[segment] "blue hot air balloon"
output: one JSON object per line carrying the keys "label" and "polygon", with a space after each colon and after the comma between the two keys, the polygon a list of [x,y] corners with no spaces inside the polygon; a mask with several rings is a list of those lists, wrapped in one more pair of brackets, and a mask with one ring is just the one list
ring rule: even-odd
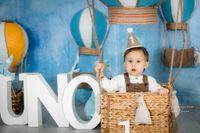
{"label": "blue hot air balloon", "polygon": [[[92,34],[92,21],[89,8],[84,8],[76,13],[73,17],[71,21],[70,29],[71,27],[71,33],[75,41],[79,47],[84,48],[96,48],[94,41],[94,38]],[[95,29],[97,34],[98,40],[100,44],[103,42],[105,35],[107,31],[107,19],[105,15],[98,10],[96,8],[94,12],[95,14]]]}
{"label": "blue hot air balloon", "polygon": [[[167,23],[170,24],[177,23],[182,24],[187,23],[187,22],[190,18],[195,8],[196,4],[196,0],[165,0],[167,1],[165,2],[161,5],[161,11],[164,18]],[[178,2],[180,1],[180,3]],[[178,14],[179,12],[179,16]]]}
{"label": "blue hot air balloon", "polygon": [[157,4],[163,0],[99,0],[102,1],[106,6],[111,7],[142,7],[153,6]]}

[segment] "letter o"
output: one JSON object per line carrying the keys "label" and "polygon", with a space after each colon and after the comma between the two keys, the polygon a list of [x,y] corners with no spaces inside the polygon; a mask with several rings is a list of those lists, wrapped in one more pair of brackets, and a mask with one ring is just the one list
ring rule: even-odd
{"label": "letter o", "polygon": [[[100,91],[99,85],[98,83],[94,76],[87,74],[82,74],[72,79],[67,86],[64,91],[64,93],[62,99],[62,105],[64,113],[68,120],[71,126],[75,128],[76,129],[92,129],[96,127],[99,124],[100,120],[99,110],[100,106],[99,107]],[[95,97],[95,111],[93,117],[90,121],[85,121],[75,116],[77,116],[75,109],[75,105],[73,99],[74,94],[76,90],[76,88],[82,83],[86,83],[90,85],[90,86],[93,90]]]}

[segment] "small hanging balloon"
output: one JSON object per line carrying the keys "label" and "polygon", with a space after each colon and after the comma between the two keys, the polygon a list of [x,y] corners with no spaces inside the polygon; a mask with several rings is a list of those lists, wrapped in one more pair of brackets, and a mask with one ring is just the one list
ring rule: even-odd
{"label": "small hanging balloon", "polygon": [[[89,8],[84,8],[76,13],[72,18],[70,27],[71,33],[75,41],[80,48],[80,54],[88,54],[95,55],[97,51],[96,50],[96,46],[94,42],[94,37],[92,31],[92,20]],[[107,30],[107,19],[105,15],[98,10],[96,9],[94,9],[95,23],[95,29],[99,43],[102,44],[103,41],[105,37]]]}
{"label": "small hanging balloon", "polygon": [[19,64],[26,54],[28,47],[28,42],[27,35],[23,28],[18,24],[14,22],[1,22],[0,25],[0,42],[1,40],[0,47],[0,61],[5,62],[8,58],[9,56],[13,55],[13,61],[9,68],[9,71],[14,72],[16,72]]}
{"label": "small hanging balloon", "polygon": [[165,0],[99,0],[103,3],[108,7],[109,21],[112,24],[152,24],[157,22],[157,9],[153,7],[156,5],[158,5],[164,1]]}
{"label": "small hanging balloon", "polygon": [[193,12],[195,8],[196,4],[196,0],[165,0],[167,1],[162,4],[161,5],[161,12],[163,16],[163,17],[167,23],[167,28],[172,30],[177,29],[187,30],[187,21],[190,19]]}

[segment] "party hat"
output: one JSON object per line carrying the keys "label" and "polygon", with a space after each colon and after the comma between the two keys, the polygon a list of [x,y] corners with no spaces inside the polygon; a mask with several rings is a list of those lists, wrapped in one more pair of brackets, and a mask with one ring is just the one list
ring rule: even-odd
{"label": "party hat", "polygon": [[139,42],[135,35],[134,36],[133,29],[131,28],[127,28],[128,36],[128,46],[126,50],[139,47],[143,47],[142,46]]}

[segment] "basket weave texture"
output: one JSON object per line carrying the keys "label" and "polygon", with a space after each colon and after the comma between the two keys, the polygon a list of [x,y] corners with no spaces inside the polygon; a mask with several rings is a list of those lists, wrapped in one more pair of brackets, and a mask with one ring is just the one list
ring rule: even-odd
{"label": "basket weave texture", "polygon": [[156,93],[148,92],[143,92],[144,98],[144,100],[150,113],[152,124],[150,125],[143,125],[145,124],[136,125],[134,124],[135,118],[135,112],[137,107],[137,103],[136,100],[139,94],[139,92],[114,93],[107,92],[103,92],[101,95],[101,132],[104,133],[123,133],[125,129],[124,126],[118,124],[120,120],[121,121],[130,120],[130,132],[133,133],[168,133],[170,128],[169,129],[170,123],[169,125],[170,120],[169,115],[170,117],[170,111],[169,104],[168,95],[164,96],[162,96]]}
{"label": "basket weave texture", "polygon": [[12,109],[15,114],[21,114],[23,111],[24,106],[23,102],[24,104],[23,96],[23,92],[21,90],[17,90],[16,92],[15,90],[15,94],[16,95],[12,94],[12,99],[11,97],[12,101]]}
{"label": "basket weave texture", "polygon": [[110,7],[108,8],[109,16],[109,23],[112,24],[153,24],[157,23],[157,9],[152,7],[135,8],[121,7]]}

